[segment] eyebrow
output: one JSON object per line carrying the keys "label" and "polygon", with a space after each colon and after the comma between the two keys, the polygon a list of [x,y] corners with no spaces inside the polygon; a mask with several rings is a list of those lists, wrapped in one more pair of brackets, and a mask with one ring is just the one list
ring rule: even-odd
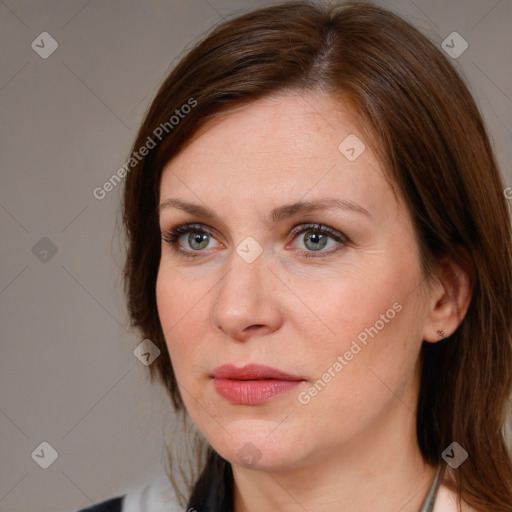
{"label": "eyebrow", "polygon": [[[275,224],[288,218],[298,214],[331,209],[340,209],[346,211],[350,211],[364,215],[373,218],[369,212],[364,208],[356,203],[347,200],[335,198],[324,198],[313,201],[301,201],[275,208],[271,212],[270,220]],[[208,219],[218,219],[217,215],[209,208],[196,204],[186,202],[176,198],[169,198],[160,203],[157,209],[158,213],[165,209],[173,207],[186,212],[192,215]]]}

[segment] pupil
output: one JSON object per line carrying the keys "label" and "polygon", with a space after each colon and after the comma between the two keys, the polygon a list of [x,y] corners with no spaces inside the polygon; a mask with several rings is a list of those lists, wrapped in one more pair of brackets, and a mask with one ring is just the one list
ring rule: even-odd
{"label": "pupil", "polygon": [[313,247],[314,250],[325,247],[326,242],[328,238],[324,235],[312,232],[309,232],[314,234],[312,234],[308,236],[307,240],[312,242],[315,247]]}
{"label": "pupil", "polygon": [[[209,235],[205,233],[201,234],[196,232],[196,234],[191,233],[189,236],[189,241],[191,246],[194,250],[198,250],[202,248],[207,245],[207,239]],[[201,246],[199,247],[195,247],[194,244],[196,243]],[[206,242],[206,244],[202,244],[202,242]]]}

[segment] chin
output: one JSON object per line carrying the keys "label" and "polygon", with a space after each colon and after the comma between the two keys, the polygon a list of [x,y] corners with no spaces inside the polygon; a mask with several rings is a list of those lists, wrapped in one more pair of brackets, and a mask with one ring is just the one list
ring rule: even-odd
{"label": "chin", "polygon": [[[304,437],[304,431],[298,436],[292,435],[290,431],[274,421],[262,420],[241,420],[226,424],[226,430],[222,430],[222,435],[216,429],[216,435],[210,436],[205,436],[218,454],[233,464],[248,469],[273,472],[284,471],[298,467],[310,457],[309,451],[312,447],[305,446]],[[298,431],[294,428],[293,433]]]}
{"label": "chin", "polygon": [[218,453],[232,464],[247,469],[251,469],[256,471],[277,472],[290,470],[301,465],[301,458],[298,454],[293,452],[293,448],[282,447],[278,449],[270,449],[266,446],[261,447],[261,444],[257,445],[249,441],[249,442],[241,444],[238,450],[228,447],[223,451],[218,451]]}

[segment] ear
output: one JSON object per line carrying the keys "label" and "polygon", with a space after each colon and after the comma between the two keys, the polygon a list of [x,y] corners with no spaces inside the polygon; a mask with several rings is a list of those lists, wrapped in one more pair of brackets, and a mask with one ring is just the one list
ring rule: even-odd
{"label": "ear", "polygon": [[461,258],[457,263],[447,257],[443,257],[439,262],[435,277],[432,278],[428,317],[424,327],[423,339],[428,342],[434,343],[452,335],[460,325],[466,314],[471,300],[475,281],[474,268],[468,253],[464,248],[459,247]]}

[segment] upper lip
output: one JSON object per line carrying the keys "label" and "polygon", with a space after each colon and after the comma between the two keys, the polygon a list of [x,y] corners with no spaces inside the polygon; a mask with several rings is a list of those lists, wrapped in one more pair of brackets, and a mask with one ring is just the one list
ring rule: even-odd
{"label": "upper lip", "polygon": [[289,374],[274,368],[263,365],[255,364],[249,364],[240,368],[230,364],[226,364],[218,367],[212,372],[212,377],[221,379],[244,380],[259,380],[268,379],[292,381],[300,381],[304,380],[303,378]]}

